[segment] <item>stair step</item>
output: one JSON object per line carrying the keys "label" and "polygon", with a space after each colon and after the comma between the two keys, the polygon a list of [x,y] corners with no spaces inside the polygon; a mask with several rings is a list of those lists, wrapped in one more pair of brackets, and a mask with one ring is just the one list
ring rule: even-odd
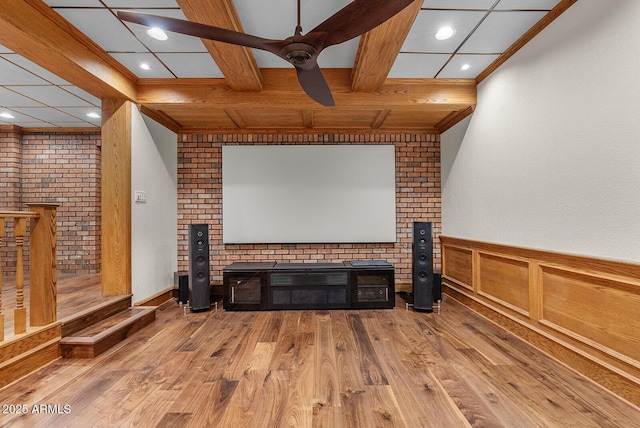
{"label": "stair step", "polygon": [[130,307],[116,314],[102,320],[90,326],[76,332],[71,336],[63,337],[60,341],[60,345],[61,353],[64,358],[94,358],[119,342],[130,336],[155,320],[155,313],[156,307],[146,306],[137,306],[135,307]]}
{"label": "stair step", "polygon": [[62,327],[62,338],[73,335],[89,326],[108,318],[131,307],[131,295],[114,297],[104,302],[74,314],[68,317],[59,320]]}

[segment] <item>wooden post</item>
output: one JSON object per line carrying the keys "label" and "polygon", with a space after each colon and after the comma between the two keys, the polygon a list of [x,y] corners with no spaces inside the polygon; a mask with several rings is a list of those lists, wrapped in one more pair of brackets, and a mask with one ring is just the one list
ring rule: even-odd
{"label": "wooden post", "polygon": [[14,217],[14,230],[16,245],[16,307],[14,311],[14,334],[21,334],[26,332],[26,309],[24,306],[24,278],[23,255],[24,236],[26,235],[26,218],[22,217]]}
{"label": "wooden post", "polygon": [[27,204],[32,212],[36,213],[37,217],[32,217],[30,221],[30,326],[43,326],[55,322],[57,318],[57,274],[56,251],[56,212],[57,204]]}
{"label": "wooden post", "polygon": [[119,296],[131,294],[132,251],[131,244],[131,144],[132,102],[123,100],[102,99],[102,123],[101,182],[102,214],[101,221],[101,255],[102,295],[107,296]]}
{"label": "wooden post", "polygon": [[[2,261],[0,257],[0,342],[4,341],[4,316],[2,308]],[[1,255],[3,236],[4,238],[5,226],[4,218],[0,217],[0,253]]]}

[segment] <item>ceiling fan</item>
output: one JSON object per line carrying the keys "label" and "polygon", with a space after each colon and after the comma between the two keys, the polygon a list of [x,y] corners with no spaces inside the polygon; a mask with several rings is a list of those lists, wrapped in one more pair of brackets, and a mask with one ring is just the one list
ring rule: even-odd
{"label": "ceiling fan", "polygon": [[354,0],[303,36],[300,21],[300,0],[298,0],[298,22],[294,35],[283,40],[267,39],[218,27],[172,18],[120,10],[117,14],[121,20],[153,27],[158,27],[164,30],[237,45],[264,50],[272,53],[291,63],[296,69],[299,82],[304,91],[313,99],[322,105],[329,106],[335,105],[331,91],[317,62],[318,55],[327,47],[339,44],[361,35],[386,21],[411,4],[415,0]]}

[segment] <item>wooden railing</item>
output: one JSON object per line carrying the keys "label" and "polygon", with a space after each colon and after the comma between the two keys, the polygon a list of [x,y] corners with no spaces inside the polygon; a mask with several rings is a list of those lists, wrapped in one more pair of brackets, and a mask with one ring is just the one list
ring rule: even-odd
{"label": "wooden railing", "polygon": [[[29,274],[30,280],[30,297],[29,310],[30,326],[44,326],[56,321],[57,290],[56,285],[56,209],[58,205],[54,204],[28,204],[30,211],[0,211],[0,250],[2,245],[5,234],[6,219],[13,219],[13,234],[15,238],[16,250],[16,272],[15,276],[16,294],[16,306],[14,310],[14,333],[18,335],[27,332],[27,311],[24,300],[24,241],[27,234],[26,220],[30,220],[29,250],[30,264]],[[2,280],[2,263],[0,263],[0,341],[4,341],[4,310],[2,302],[3,285]]]}

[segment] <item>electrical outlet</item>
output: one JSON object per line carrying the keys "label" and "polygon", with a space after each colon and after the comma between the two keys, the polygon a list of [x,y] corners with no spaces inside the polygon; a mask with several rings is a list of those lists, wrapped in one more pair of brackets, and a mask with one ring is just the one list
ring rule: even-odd
{"label": "electrical outlet", "polygon": [[146,192],[136,190],[135,193],[135,202],[144,203],[146,203]]}

